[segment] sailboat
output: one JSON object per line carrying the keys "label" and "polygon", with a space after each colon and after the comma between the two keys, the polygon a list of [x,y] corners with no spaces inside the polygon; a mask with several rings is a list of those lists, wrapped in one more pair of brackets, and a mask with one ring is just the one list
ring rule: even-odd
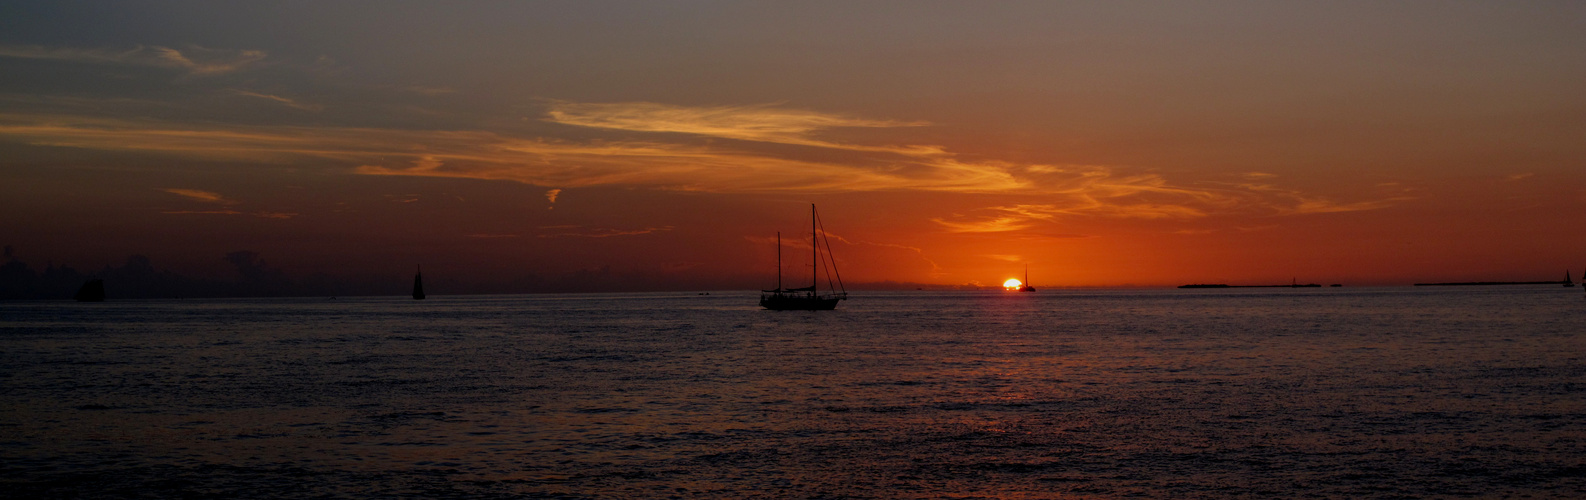
{"label": "sailboat", "polygon": [[1033,292],[1037,290],[1029,284],[1028,269],[1028,265],[1026,265],[1025,280],[1019,285],[1018,291],[1023,292]]}
{"label": "sailboat", "polygon": [[[780,232],[777,233],[777,252],[778,258],[777,287],[772,290],[763,290],[759,303],[764,308],[774,310],[834,310],[838,302],[847,298],[846,290],[843,286],[836,268],[835,260],[831,258],[831,250],[829,242],[820,223],[814,203],[811,207],[812,223],[812,281],[810,287],[796,288],[783,288],[781,270],[781,243]],[[823,294],[818,289],[822,258],[821,245],[824,240],[826,248],[826,258],[829,262],[828,269],[828,292]],[[832,279],[834,274],[836,278],[834,287]]]}
{"label": "sailboat", "polygon": [[422,300],[426,298],[426,295],[423,289],[421,266],[418,266],[415,276],[412,294],[412,298],[416,300]]}
{"label": "sailboat", "polygon": [[75,300],[81,302],[103,302],[105,299],[105,291],[102,279],[92,279],[84,283],[84,284],[74,296]]}
{"label": "sailboat", "polygon": [[[1561,283],[1563,287],[1573,287],[1576,285],[1572,280],[1570,272],[1566,270],[1565,280]],[[1586,277],[1583,277],[1583,283],[1586,283]]]}

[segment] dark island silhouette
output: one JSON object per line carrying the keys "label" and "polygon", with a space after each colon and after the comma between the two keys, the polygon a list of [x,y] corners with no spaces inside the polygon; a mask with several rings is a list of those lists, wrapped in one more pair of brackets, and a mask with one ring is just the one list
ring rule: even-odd
{"label": "dark island silhouette", "polygon": [[[1217,289],[1232,288],[1318,288],[1323,286],[1315,283],[1305,284],[1299,284],[1296,279],[1290,284],[1262,285],[1240,285],[1218,284],[1187,284],[1176,287],[1182,289],[1196,289],[1213,288]],[[1330,287],[1341,287],[1341,284],[1334,284]]]}
{"label": "dark island silhouette", "polygon": [[[1567,269],[1563,280],[1555,281],[1509,281],[1455,282],[1421,283],[1415,283],[1414,286],[1484,286],[1507,285],[1561,285],[1564,287],[1572,287],[1576,285],[1572,280],[1570,272]],[[1586,274],[1583,274],[1583,281],[1586,281]]]}

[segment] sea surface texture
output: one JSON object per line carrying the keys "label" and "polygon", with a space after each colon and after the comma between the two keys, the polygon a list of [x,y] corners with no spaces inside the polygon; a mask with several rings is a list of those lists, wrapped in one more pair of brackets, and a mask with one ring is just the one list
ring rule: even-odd
{"label": "sea surface texture", "polygon": [[1584,498],[1586,492],[1586,303],[1578,287],[1436,288],[856,293],[835,312],[761,311],[748,293],[357,298],[0,303],[0,495],[21,498],[213,497],[896,498],[1426,498]]}

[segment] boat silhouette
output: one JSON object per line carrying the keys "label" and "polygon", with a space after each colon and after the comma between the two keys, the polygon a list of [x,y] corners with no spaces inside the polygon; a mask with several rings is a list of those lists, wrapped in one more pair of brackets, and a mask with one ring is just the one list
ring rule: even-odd
{"label": "boat silhouette", "polygon": [[1018,289],[1019,292],[1033,292],[1037,290],[1029,284],[1028,265],[1026,265],[1026,270],[1024,280],[1020,285]]}
{"label": "boat silhouette", "polygon": [[[831,253],[830,245],[822,227],[814,203],[811,207],[812,227],[812,280],[810,286],[801,288],[783,288],[781,270],[781,243],[780,232],[777,233],[777,287],[772,290],[763,290],[759,303],[762,307],[772,310],[834,310],[839,301],[846,300],[847,296]],[[826,247],[826,260],[829,260],[828,271],[828,292],[823,294],[818,289],[822,258],[820,248],[824,240]],[[836,279],[834,287],[833,274]]]}
{"label": "boat silhouette", "polygon": [[105,299],[105,291],[102,279],[92,279],[84,283],[84,284],[74,296],[75,300],[81,302],[103,302]]}
{"label": "boat silhouette", "polygon": [[422,300],[426,298],[426,295],[423,289],[421,266],[419,266],[416,271],[412,293],[412,298],[416,300]]}

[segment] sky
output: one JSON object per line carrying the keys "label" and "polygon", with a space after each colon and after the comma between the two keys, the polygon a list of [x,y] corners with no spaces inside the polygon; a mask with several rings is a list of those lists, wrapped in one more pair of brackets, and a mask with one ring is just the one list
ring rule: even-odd
{"label": "sky", "polygon": [[23,260],[93,269],[143,254],[161,269],[202,276],[228,273],[227,252],[250,250],[290,275],[402,275],[423,264],[427,281],[460,293],[529,276],[599,280],[601,290],[754,289],[774,286],[780,231],[786,280],[808,279],[809,204],[818,206],[843,278],[849,284],[994,285],[1025,272],[1037,287],[1173,286],[1186,283],[1395,285],[1422,281],[1551,280],[1586,269],[1586,5],[1579,2],[602,2],[65,2],[0,3],[0,238]]}

